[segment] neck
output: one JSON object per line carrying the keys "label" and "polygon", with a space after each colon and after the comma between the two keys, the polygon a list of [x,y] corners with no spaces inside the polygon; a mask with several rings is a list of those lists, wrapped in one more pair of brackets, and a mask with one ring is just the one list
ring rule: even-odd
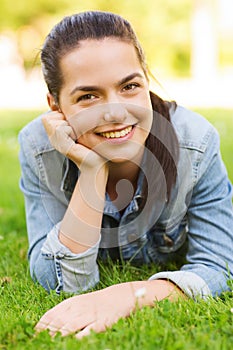
{"label": "neck", "polygon": [[109,174],[108,181],[107,185],[115,184],[119,181],[124,179],[130,181],[133,185],[137,179],[139,171],[139,166],[136,164],[128,161],[122,164],[114,163],[109,164]]}

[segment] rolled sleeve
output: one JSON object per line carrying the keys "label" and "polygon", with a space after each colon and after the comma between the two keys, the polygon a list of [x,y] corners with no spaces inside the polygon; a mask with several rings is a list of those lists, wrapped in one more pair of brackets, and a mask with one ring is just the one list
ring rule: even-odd
{"label": "rolled sleeve", "polygon": [[211,296],[211,292],[207,284],[201,277],[196,274],[192,272],[184,271],[169,271],[165,272],[160,272],[153,275],[148,280],[164,279],[168,280],[172,282],[176,285],[189,297],[194,299],[198,298],[202,298],[205,299],[206,297]]}
{"label": "rolled sleeve", "polygon": [[58,294],[61,290],[71,293],[77,293],[85,291],[95,286],[99,281],[99,275],[98,266],[96,261],[97,257],[100,240],[93,246],[84,252],[77,254],[72,253],[69,249],[60,242],[58,235],[60,224],[59,223],[50,231],[41,249],[42,256],[46,259],[53,259],[55,264],[55,268],[58,284],[56,288]]}

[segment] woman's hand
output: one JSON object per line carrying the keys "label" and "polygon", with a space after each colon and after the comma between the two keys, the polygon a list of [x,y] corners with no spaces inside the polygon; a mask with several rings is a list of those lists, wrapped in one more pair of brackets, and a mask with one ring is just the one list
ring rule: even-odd
{"label": "woman's hand", "polygon": [[78,143],[76,143],[77,137],[73,129],[69,124],[62,113],[57,111],[52,111],[42,116],[42,121],[45,129],[48,135],[50,141],[54,148],[61,153],[72,160],[80,169],[86,166],[91,168],[95,167],[98,168],[106,161],[101,157],[97,153]]}
{"label": "woman's hand", "polygon": [[48,329],[53,337],[58,331],[64,336],[74,333],[77,333],[76,337],[79,339],[89,334],[91,330],[98,332],[104,332],[106,328],[110,327],[120,319],[128,316],[138,307],[140,308],[146,305],[154,306],[154,302],[167,298],[174,300],[177,296],[182,294],[175,285],[168,281],[162,280],[156,280],[154,281],[139,281],[117,284],[98,291],[72,297],[62,302],[44,314],[36,326],[37,331]]}
{"label": "woman's hand", "polygon": [[45,329],[49,329],[51,335],[55,335],[56,332],[60,332],[64,336],[69,334],[78,332],[77,339],[89,334],[91,329],[97,332],[101,332],[106,330],[106,328],[112,326],[119,318],[129,316],[134,307],[134,294],[130,284],[126,283],[127,284],[114,285],[110,287],[97,291],[72,297],[62,302],[46,313],[41,319],[36,326],[36,330],[40,331]]}

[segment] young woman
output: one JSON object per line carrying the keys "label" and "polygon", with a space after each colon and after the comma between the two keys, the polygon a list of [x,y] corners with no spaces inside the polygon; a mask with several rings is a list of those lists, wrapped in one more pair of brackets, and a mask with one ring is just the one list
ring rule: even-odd
{"label": "young woman", "polygon": [[166,262],[185,259],[179,271],[166,271],[154,274],[149,280],[117,284],[102,290],[71,297],[45,314],[37,325],[38,330],[49,329],[52,335],[59,330],[64,335],[79,331],[78,337],[88,334],[91,330],[102,331],[122,317],[128,316],[137,306],[152,305],[165,298],[175,300],[180,297],[205,297],[218,294],[228,289],[227,280],[233,275],[233,233],[232,188],[220,156],[218,135],[215,129],[202,117],[171,102],[164,101],[149,90],[148,72],[142,49],[129,23],[118,15],[104,12],[85,12],[65,18],[55,26],[46,39],[41,54],[43,74],[48,87],[48,101],[51,111],[31,122],[20,133],[20,159],[22,170],[21,188],[25,197],[31,276],[48,290],[80,293],[96,285],[99,280],[97,259],[123,259],[140,265],[152,262],[166,266]]}

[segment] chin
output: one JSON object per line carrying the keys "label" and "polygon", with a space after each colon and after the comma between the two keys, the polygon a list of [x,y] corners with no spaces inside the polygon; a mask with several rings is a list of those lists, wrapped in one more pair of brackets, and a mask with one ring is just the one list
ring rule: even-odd
{"label": "chin", "polygon": [[132,162],[137,164],[142,155],[142,152],[138,151],[139,152],[125,152],[125,154],[121,156],[122,155],[117,156],[117,155],[113,157],[109,158],[111,157],[106,158],[110,161],[109,162],[116,164],[117,163],[121,164],[120,163]]}

